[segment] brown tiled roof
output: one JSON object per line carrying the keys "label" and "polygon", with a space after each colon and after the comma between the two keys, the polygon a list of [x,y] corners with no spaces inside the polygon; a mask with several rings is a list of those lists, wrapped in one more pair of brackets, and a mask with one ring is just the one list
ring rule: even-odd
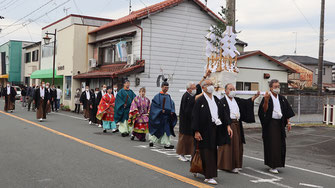
{"label": "brown tiled roof", "polygon": [[74,76],[73,78],[77,79],[86,78],[113,78],[126,73],[139,72],[143,71],[145,62],[143,61],[139,61],[141,62],[138,62],[134,65],[129,67],[128,68],[126,63],[122,63],[107,65],[102,66],[97,70],[92,71],[85,73],[79,74]]}
{"label": "brown tiled roof", "polygon": [[[166,0],[161,2],[147,7],[136,11],[131,12],[131,14],[101,26],[98,28],[88,33],[93,33],[118,25],[129,22],[134,21],[148,15],[148,14],[152,14],[163,10],[177,5],[187,0]],[[191,0],[193,1],[202,9],[212,16],[219,20],[224,21],[219,17],[199,0]]]}
{"label": "brown tiled roof", "polygon": [[269,56],[261,51],[259,50],[255,50],[257,51],[253,51],[245,52],[241,53],[237,58],[238,60],[246,58],[252,56],[256,55],[260,55],[266,58],[271,61],[272,61],[285,68],[295,73],[297,72],[297,71],[286,65],[277,60],[270,56]]}

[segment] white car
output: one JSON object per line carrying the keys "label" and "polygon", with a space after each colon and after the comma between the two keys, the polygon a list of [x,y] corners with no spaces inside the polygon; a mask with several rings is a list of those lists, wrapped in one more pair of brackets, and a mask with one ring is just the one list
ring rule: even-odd
{"label": "white car", "polygon": [[21,96],[21,88],[18,86],[13,86],[17,93],[17,94],[15,98],[16,100],[20,100]]}

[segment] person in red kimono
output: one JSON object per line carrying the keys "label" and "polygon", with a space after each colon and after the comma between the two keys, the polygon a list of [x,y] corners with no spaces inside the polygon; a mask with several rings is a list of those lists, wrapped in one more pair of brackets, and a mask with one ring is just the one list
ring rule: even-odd
{"label": "person in red kimono", "polygon": [[107,87],[107,92],[102,98],[98,107],[98,111],[96,115],[97,119],[102,120],[103,126],[103,132],[106,133],[108,129],[113,131],[111,132],[115,132],[116,128],[117,130],[116,124],[114,121],[114,114],[115,98],[112,93],[113,88],[111,87]]}

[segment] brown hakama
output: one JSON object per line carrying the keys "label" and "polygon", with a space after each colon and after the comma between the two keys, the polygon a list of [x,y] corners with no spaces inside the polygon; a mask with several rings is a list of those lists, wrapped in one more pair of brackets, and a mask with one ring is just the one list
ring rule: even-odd
{"label": "brown hakama", "polygon": [[37,119],[42,119],[40,118],[45,119],[46,119],[46,104],[44,103],[44,99],[40,98],[39,106],[37,108],[36,115]]}
{"label": "brown hakama", "polygon": [[10,100],[10,96],[6,96],[7,98],[7,100],[5,102],[4,111],[6,112],[10,110],[14,110],[14,105],[12,101]]}
{"label": "brown hakama", "polygon": [[242,168],[243,154],[243,143],[242,143],[240,127],[239,121],[235,120],[232,120],[231,128],[233,132],[233,136],[231,140],[230,144],[226,144],[218,147],[218,169],[230,171],[236,168]]}
{"label": "brown hakama", "polygon": [[271,168],[283,167],[285,166],[283,157],[285,156],[285,151],[282,150],[287,146],[283,146],[283,139],[285,143],[285,138],[282,138],[281,127],[281,120],[273,119],[272,119],[269,125],[267,134],[268,134],[269,139],[270,138],[268,143],[264,143],[264,150],[265,160],[265,164]]}
{"label": "brown hakama", "polygon": [[85,107],[84,105],[84,117],[87,119],[91,118],[90,117],[91,110],[90,109],[90,104],[87,100]]}
{"label": "brown hakama", "polygon": [[47,113],[51,113],[51,103],[50,103],[46,105],[46,111]]}
{"label": "brown hakama", "polygon": [[180,155],[193,155],[194,153],[194,137],[190,135],[187,135],[179,133],[179,137],[178,142],[176,153]]}
{"label": "brown hakama", "polygon": [[200,154],[202,162],[203,170],[204,171],[203,174],[207,180],[208,179],[209,179],[217,177],[217,149],[200,149]]}

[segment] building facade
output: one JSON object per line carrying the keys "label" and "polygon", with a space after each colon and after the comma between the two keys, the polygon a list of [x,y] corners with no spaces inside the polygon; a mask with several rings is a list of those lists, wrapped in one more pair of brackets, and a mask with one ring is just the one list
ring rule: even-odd
{"label": "building facade", "polygon": [[[99,87],[103,84],[111,85],[116,83],[121,89],[123,79],[128,78],[131,83],[131,87],[137,95],[141,87],[147,87],[146,95],[152,99],[161,89],[160,85],[163,77],[167,78],[170,85],[169,93],[175,102],[177,111],[179,111],[180,100],[187,83],[191,81],[198,83],[201,79],[203,75],[207,60],[205,53],[205,37],[211,25],[215,24],[221,19],[198,0],[185,1],[187,0],[167,0],[140,10],[134,11],[129,15],[106,24],[97,29],[90,32],[89,43],[89,58],[97,62],[97,66],[89,68],[86,72],[76,75],[75,78],[81,81],[83,85],[88,84],[92,87]],[[123,53],[118,53],[121,49]],[[239,45],[247,45],[245,43]]]}
{"label": "building facade", "polygon": [[[113,20],[109,19],[71,14],[42,28],[42,37],[47,36],[47,33],[56,33],[55,75],[55,81],[54,83],[56,87],[60,86],[63,92],[62,104],[73,110],[75,106],[74,103],[74,94],[76,89],[80,87],[80,82],[76,80],[73,80],[73,76],[87,69],[88,67],[88,50],[87,46],[88,40],[88,32],[104,24],[108,23]],[[39,78],[43,81],[52,83],[53,69],[54,43],[53,45],[54,35],[48,35],[51,38],[51,42],[47,44],[43,40],[41,43],[41,63],[40,70],[34,72],[33,74],[34,78]]]}
{"label": "building facade", "polygon": [[245,52],[238,56],[237,65],[240,71],[237,76],[236,88],[237,90],[262,91],[269,91],[268,85],[271,79],[275,79],[279,80],[281,87],[281,92],[285,92],[288,88],[288,73],[298,73],[294,69],[284,64],[260,51],[251,51],[249,52]]}
{"label": "building facade", "polygon": [[0,84],[3,84],[2,85],[7,81],[11,82],[12,84],[19,85],[24,83],[24,62],[23,60],[24,56],[22,56],[22,48],[33,43],[34,42],[23,41],[11,40],[1,45],[0,46],[0,65],[1,63],[0,70],[1,75],[0,78]]}
{"label": "building facade", "polygon": [[24,84],[28,85],[29,86],[33,84],[39,85],[40,84],[40,80],[31,78],[31,74],[37,70],[41,69],[40,68],[41,50],[41,42],[37,42],[22,48],[22,53],[24,57],[23,62],[24,60]]}
{"label": "building facade", "polygon": [[[284,62],[288,60],[292,60],[298,63],[303,65],[309,69],[313,71],[313,86],[315,86],[317,85],[318,75],[318,60],[319,59],[308,56],[288,55],[284,55],[282,56],[276,57],[280,62]],[[323,71],[323,76],[322,83],[325,84],[331,84],[333,79],[333,75],[332,68],[335,64],[335,63],[328,61],[324,61],[323,64],[323,68],[322,73]]]}

